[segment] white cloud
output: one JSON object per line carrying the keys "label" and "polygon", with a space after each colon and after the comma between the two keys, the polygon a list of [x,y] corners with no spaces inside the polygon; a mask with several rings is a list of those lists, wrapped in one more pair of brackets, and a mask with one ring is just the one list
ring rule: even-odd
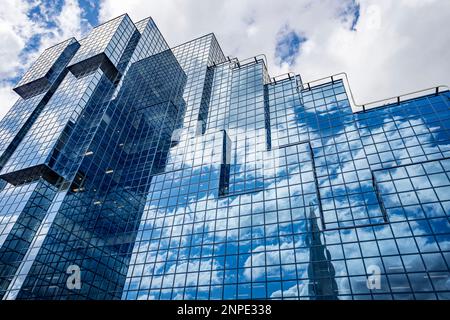
{"label": "white cloud", "polygon": [[[175,0],[162,3],[142,0],[123,1],[101,0],[100,21],[128,12],[135,21],[151,15],[170,44],[175,45],[210,32],[215,33],[225,53],[243,59],[264,52],[269,59],[269,70],[272,76],[289,70],[301,74],[304,82],[344,71],[348,73],[356,101],[363,103],[437,85],[450,83],[448,52],[450,52],[450,35],[447,31],[450,26],[450,1],[388,0],[361,0],[359,21],[356,26],[357,32],[350,30],[352,19],[339,16],[352,1],[326,1],[288,0],[270,1],[252,0],[246,1],[232,0],[223,2],[205,0],[187,1]],[[278,65],[275,57],[276,35],[285,24],[308,38],[293,66]]]}
{"label": "white cloud", "polygon": [[18,97],[16,93],[12,91],[11,86],[8,84],[2,84],[0,81],[0,104],[1,102],[0,109],[0,119],[5,115],[15,102],[16,101]]}
{"label": "white cloud", "polygon": [[301,284],[295,285],[283,291],[284,290],[279,290],[272,293],[270,297],[273,298],[278,299],[290,297],[304,296],[308,296],[308,286],[302,283]]}
{"label": "white cloud", "polygon": [[14,75],[20,65],[18,57],[21,51],[25,46],[31,35],[34,24],[26,15],[31,6],[26,1],[18,1],[10,0],[2,3],[2,9],[0,12],[0,34],[2,41],[2,45],[0,48],[1,61],[0,66],[0,79],[3,80]]}
{"label": "white cloud", "polygon": [[0,117],[2,117],[9,109],[17,98],[17,96],[11,89],[11,84],[5,80],[15,76],[19,70],[21,62],[19,56],[30,37],[34,24],[26,15],[27,11],[31,8],[30,4],[25,1],[19,1],[9,0],[2,3],[2,9],[0,12],[0,36],[2,40],[2,44],[0,48],[0,99],[1,103],[0,108]]}

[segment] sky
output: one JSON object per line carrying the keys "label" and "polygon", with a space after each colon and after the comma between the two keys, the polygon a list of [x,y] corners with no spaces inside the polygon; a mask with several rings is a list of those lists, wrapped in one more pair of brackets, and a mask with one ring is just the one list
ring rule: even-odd
{"label": "sky", "polygon": [[450,84],[450,0],[242,0],[125,0],[2,0],[0,11],[0,119],[19,97],[11,90],[23,74],[44,49],[73,36],[81,40],[95,25],[127,12],[135,22],[151,15],[171,47],[210,32],[214,32],[225,54],[242,60],[260,54],[267,55],[270,76],[275,76],[288,72],[300,74],[304,83],[344,71],[348,74],[355,101],[360,104],[435,86]]}

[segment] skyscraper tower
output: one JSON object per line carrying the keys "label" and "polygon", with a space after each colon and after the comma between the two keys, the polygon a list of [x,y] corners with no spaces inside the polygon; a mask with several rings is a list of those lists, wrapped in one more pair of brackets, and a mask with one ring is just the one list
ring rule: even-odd
{"label": "skyscraper tower", "polygon": [[[151,18],[134,23],[126,14],[99,25],[80,41],[72,38],[45,50],[13,89],[20,97],[0,123],[0,296],[2,300],[29,299],[450,299],[450,93],[446,86],[375,103],[355,105],[344,73],[305,83],[293,73],[270,78],[264,55],[242,60],[225,56],[213,33],[170,48]],[[380,286],[368,287],[367,277],[377,277]]]}

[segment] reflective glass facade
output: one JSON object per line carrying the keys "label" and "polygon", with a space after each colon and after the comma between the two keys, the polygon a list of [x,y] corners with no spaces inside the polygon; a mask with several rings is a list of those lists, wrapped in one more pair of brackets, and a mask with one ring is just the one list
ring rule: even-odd
{"label": "reflective glass facade", "polygon": [[256,57],[241,61],[225,56],[213,33],[170,48],[150,17],[134,24],[126,14],[94,28],[87,37],[79,41],[73,38],[46,50],[14,89],[21,96],[0,124],[0,297],[5,300],[22,299],[398,299],[450,299],[450,92],[445,90],[361,111],[352,109],[344,81],[335,78],[317,85],[303,84],[299,75],[270,78],[264,58]]}

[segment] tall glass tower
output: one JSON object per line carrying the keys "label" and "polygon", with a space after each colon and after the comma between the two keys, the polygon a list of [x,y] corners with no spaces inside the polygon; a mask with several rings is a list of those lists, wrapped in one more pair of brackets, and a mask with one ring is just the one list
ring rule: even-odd
{"label": "tall glass tower", "polygon": [[295,73],[271,78],[263,55],[241,60],[225,56],[213,33],[170,48],[150,17],[134,24],[126,14],[95,27],[87,37],[78,41],[72,38],[45,50],[13,90],[20,96],[0,125],[0,299],[29,299],[450,299],[450,91],[443,87],[364,106],[355,105],[344,73],[304,84]]}

